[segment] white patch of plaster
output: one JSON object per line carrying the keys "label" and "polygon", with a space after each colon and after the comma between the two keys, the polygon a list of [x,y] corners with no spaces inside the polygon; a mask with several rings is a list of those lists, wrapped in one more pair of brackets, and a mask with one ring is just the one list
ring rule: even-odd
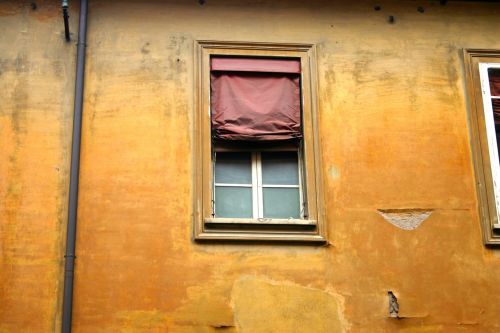
{"label": "white patch of plaster", "polygon": [[331,179],[334,180],[338,180],[340,177],[340,172],[338,168],[337,167],[332,165],[332,166],[329,167],[328,173]]}
{"label": "white patch of plaster", "polygon": [[490,248],[492,249],[488,252],[492,254],[491,255],[497,258],[498,259],[500,259],[500,251],[499,251],[500,249]]}
{"label": "white patch of plaster", "polygon": [[431,215],[433,210],[429,209],[378,209],[378,213],[386,220],[393,225],[401,229],[406,230],[413,230],[419,227],[423,221],[424,221]]}

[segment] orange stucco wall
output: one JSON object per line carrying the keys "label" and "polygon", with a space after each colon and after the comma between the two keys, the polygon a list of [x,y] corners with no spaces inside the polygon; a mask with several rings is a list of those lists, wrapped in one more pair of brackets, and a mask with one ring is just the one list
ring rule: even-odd
{"label": "orange stucco wall", "polygon": [[57,2],[39,2],[36,11],[28,3],[0,1],[0,332],[55,332],[61,306],[59,302],[62,278],[62,257],[64,248],[70,144],[75,56],[74,45],[61,43],[61,33],[59,9]]}
{"label": "orange stucco wall", "polygon": [[[470,149],[462,48],[500,48],[500,4],[426,1],[423,14],[417,11],[417,1],[380,1],[382,9],[376,12],[371,1],[208,1],[202,6],[196,1],[90,1],[79,207],[73,331],[78,332],[448,332],[497,332],[500,328],[500,252],[482,245]],[[318,88],[323,181],[329,244],[325,246],[197,243],[192,242],[192,169],[192,121],[195,96],[193,46],[196,39],[277,42],[312,42],[318,46]],[[37,1],[34,9],[29,2],[0,1],[0,284],[0,332],[59,332],[60,323],[75,57],[75,44],[63,42],[63,24],[58,1]],[[432,214],[415,230],[403,230],[387,222],[376,210],[405,208],[432,210]],[[391,289],[398,298],[402,319],[389,318],[387,293]],[[77,33],[77,3],[72,2],[71,31]],[[395,23],[387,23],[388,15],[394,15]]]}

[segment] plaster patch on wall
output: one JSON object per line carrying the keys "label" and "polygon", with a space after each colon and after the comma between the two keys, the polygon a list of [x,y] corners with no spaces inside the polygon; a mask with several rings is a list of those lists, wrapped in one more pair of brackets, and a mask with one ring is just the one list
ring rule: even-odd
{"label": "plaster patch on wall", "polygon": [[339,169],[335,166],[333,166],[333,165],[329,167],[328,172],[329,175],[332,180],[336,180],[340,178],[340,173]]}
{"label": "plaster patch on wall", "polygon": [[238,333],[263,333],[270,332],[304,333],[311,332],[317,333],[324,332],[346,332],[349,326],[344,317],[344,297],[334,292],[302,286],[286,281],[275,281],[252,276],[245,276],[236,281],[233,286],[231,297],[231,304],[234,310],[234,318]]}
{"label": "plaster patch on wall", "polygon": [[432,209],[377,209],[378,213],[386,220],[393,225],[401,229],[406,230],[413,230],[419,227],[421,223],[427,219],[431,215],[433,211]]}
{"label": "plaster patch on wall", "polygon": [[169,315],[171,323],[169,327],[174,332],[208,332],[219,331],[227,333],[232,332],[236,332],[236,328],[234,327],[233,310],[230,306],[229,301],[229,297],[231,285],[217,283],[212,280],[208,283],[195,286],[188,287],[186,291],[188,296],[182,301],[182,305]]}

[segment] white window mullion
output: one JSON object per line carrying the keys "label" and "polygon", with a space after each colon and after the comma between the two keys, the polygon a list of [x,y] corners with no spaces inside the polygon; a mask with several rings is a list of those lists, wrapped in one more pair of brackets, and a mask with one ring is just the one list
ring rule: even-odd
{"label": "white window mullion", "polygon": [[258,183],[258,168],[257,153],[253,152],[252,152],[251,156],[252,160],[252,196],[253,214],[253,218],[258,218],[259,216],[259,197],[258,192],[259,194]]}
{"label": "white window mullion", "polygon": [[257,174],[257,186],[258,208],[258,218],[263,218],[263,196],[262,175],[262,164],[261,153],[257,152],[253,154],[255,154],[257,163],[256,162]]}
{"label": "white window mullion", "polygon": [[215,177],[216,171],[215,173],[216,163],[217,154],[213,148],[211,153],[212,155],[212,166],[211,164],[212,170],[212,180],[213,184],[212,187],[211,206],[211,213],[212,217],[215,217],[216,215],[215,190],[216,190],[215,181],[216,180]]}
{"label": "white window mullion", "polygon": [[279,185],[273,184],[265,184],[267,185],[262,185],[263,188],[299,188],[300,185],[291,185],[277,184]]}
{"label": "white window mullion", "polygon": [[246,184],[230,183],[215,183],[215,186],[218,187],[251,187],[254,185],[250,184]]}
{"label": "white window mullion", "polygon": [[306,194],[302,191],[304,191],[302,181],[302,165],[301,160],[302,162],[301,156],[299,150],[297,153],[298,170],[299,192],[300,218],[302,219],[306,218],[307,212],[307,208],[305,205],[304,194]]}

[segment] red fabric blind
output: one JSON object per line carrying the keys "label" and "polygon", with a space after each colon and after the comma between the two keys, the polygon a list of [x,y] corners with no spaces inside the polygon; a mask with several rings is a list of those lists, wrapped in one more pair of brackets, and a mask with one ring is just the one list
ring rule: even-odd
{"label": "red fabric blind", "polygon": [[213,135],[218,139],[225,140],[268,141],[297,139],[302,137],[301,126],[300,77],[300,64],[299,60],[240,58],[212,58],[211,65],[212,70],[211,79],[211,115]]}
{"label": "red fabric blind", "polygon": [[500,99],[492,99],[492,105],[495,122],[497,124],[499,124],[500,122]]}
{"label": "red fabric blind", "polygon": [[[500,95],[500,69],[489,69],[490,92],[492,96],[499,97]],[[492,98],[492,104],[495,121],[496,125],[500,123],[500,99],[496,98]]]}
{"label": "red fabric blind", "polygon": [[500,96],[500,69],[489,69],[489,75],[490,87],[491,95],[494,96]]}
{"label": "red fabric blind", "polygon": [[211,71],[234,71],[257,72],[291,73],[300,74],[300,61],[295,59],[267,58],[219,58],[215,57],[211,59]]}

